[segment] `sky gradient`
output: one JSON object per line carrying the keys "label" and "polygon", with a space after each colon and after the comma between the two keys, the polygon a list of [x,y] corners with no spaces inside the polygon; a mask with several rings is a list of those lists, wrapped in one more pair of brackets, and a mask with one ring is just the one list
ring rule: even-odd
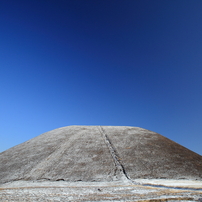
{"label": "sky gradient", "polygon": [[202,0],[153,0],[143,0],[139,1],[133,0],[46,0],[1,0],[0,5],[0,139],[0,152],[50,130],[69,125],[104,125],[137,126],[157,132],[169,138],[193,151],[202,155],[202,36]]}

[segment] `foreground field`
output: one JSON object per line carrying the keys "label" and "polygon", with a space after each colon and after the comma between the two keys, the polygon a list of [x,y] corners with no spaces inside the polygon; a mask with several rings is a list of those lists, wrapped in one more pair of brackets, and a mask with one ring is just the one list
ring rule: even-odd
{"label": "foreground field", "polygon": [[[144,183],[152,185],[162,185],[169,186],[169,188],[162,186],[158,187],[140,184],[136,185],[128,182],[119,181],[113,182],[70,182],[60,181],[56,182],[44,181],[37,182],[17,181],[9,183],[4,184],[0,186],[0,201],[5,202],[33,202],[38,201],[45,202],[53,202],[60,201],[64,202],[71,201],[101,201],[105,202],[110,201],[187,201],[202,201],[202,181],[164,180],[139,180],[139,183]],[[173,188],[175,187],[181,188],[182,189]]]}

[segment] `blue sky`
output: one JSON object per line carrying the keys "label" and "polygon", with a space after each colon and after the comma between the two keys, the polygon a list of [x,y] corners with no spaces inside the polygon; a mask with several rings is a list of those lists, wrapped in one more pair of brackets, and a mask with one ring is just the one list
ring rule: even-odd
{"label": "blue sky", "polygon": [[37,0],[33,1],[21,0],[1,0],[0,5],[0,122],[0,152],[50,130],[69,125],[114,125],[137,126],[157,132],[202,155],[202,123],[202,17],[202,0],[156,0],[152,1],[148,0],[95,0]]}

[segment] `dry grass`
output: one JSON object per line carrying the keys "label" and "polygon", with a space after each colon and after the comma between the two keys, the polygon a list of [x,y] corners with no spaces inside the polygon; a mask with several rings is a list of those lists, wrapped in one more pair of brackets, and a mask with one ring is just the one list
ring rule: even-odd
{"label": "dry grass", "polygon": [[47,202],[51,201],[54,202],[60,201],[62,202],[73,201],[75,202],[84,201],[139,201],[143,202],[162,201],[167,201],[171,200],[180,201],[195,201],[202,197],[202,191],[179,190],[158,188],[141,186],[142,185],[116,185],[114,186],[62,186],[40,186],[32,187],[34,186],[20,187],[14,187],[0,188],[0,201],[5,202],[36,202],[34,201]]}

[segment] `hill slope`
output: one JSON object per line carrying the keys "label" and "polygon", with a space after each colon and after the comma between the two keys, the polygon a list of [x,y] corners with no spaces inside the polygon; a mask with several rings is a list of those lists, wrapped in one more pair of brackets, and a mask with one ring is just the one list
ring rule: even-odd
{"label": "hill slope", "polygon": [[182,179],[202,179],[202,156],[199,155],[172,141],[154,132],[136,127],[114,126],[68,126],[50,131],[34,138],[26,142],[0,153],[0,183],[16,180],[41,180],[43,179],[57,181],[57,180],[74,181],[110,181],[122,179],[151,178]]}

